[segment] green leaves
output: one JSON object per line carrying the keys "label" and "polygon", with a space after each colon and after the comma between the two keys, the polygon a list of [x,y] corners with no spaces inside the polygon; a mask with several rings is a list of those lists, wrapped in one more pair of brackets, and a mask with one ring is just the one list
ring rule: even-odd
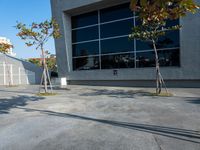
{"label": "green leaves", "polygon": [[149,16],[149,19],[147,20],[153,20],[151,19],[157,17],[157,19],[164,19],[168,18],[172,19],[176,19],[180,17],[184,17],[185,16],[187,12],[196,13],[196,12],[200,7],[199,5],[195,4],[196,3],[192,0],[131,0],[130,6],[131,10],[135,11],[140,12],[140,16]]}
{"label": "green leaves", "polygon": [[37,48],[43,45],[47,42],[50,37],[56,38],[60,38],[61,36],[59,28],[59,26],[54,19],[52,19],[49,21],[47,20],[43,22],[39,23],[37,23],[33,22],[30,26],[30,27],[25,24],[21,23],[17,23],[17,25],[15,26],[19,31],[17,35],[18,36],[23,40],[25,40],[25,44],[28,46],[33,46],[33,45],[37,46]]}
{"label": "green leaves", "polygon": [[129,36],[129,38],[135,38],[143,40],[150,40],[154,39],[155,40],[164,35],[166,31],[177,30],[181,28],[181,26],[177,26],[165,27],[166,25],[166,21],[168,20],[172,20],[180,18],[185,16],[187,12],[195,13],[199,7],[199,5],[196,5],[193,0],[131,0],[130,7],[132,10],[138,12],[140,21],[141,21],[141,25],[133,28],[132,32]]}
{"label": "green leaves", "polygon": [[1,42],[3,43],[0,43],[0,52],[5,54],[6,53],[10,50],[9,49],[13,47],[14,46],[6,43]]}
{"label": "green leaves", "polygon": [[130,5],[130,9],[134,11],[138,8],[137,7],[138,0],[131,0]]}

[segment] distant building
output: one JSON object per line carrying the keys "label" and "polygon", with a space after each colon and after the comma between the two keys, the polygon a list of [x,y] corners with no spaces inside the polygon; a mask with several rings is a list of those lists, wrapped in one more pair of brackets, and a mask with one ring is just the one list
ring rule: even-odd
{"label": "distant building", "polygon": [[43,70],[42,68],[35,65],[29,62],[19,59],[18,58],[3,54],[0,53],[0,85],[21,85],[36,84],[40,84],[42,74]]}
{"label": "distant building", "polygon": [[[0,43],[4,43],[7,44],[12,45],[11,41],[5,37],[0,37]],[[15,55],[17,54],[13,52],[13,48],[10,48],[7,53],[9,55],[13,57],[17,56]]]}

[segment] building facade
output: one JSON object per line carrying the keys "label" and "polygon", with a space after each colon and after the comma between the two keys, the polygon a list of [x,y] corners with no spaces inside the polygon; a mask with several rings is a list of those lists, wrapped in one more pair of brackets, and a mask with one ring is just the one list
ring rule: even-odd
{"label": "building facade", "polygon": [[[140,22],[136,13],[131,12],[129,8],[129,1],[123,0],[66,0],[51,0],[52,10],[53,17],[56,19],[60,26],[62,38],[55,40],[57,60],[58,70],[60,77],[66,77],[69,84],[109,85],[126,86],[154,86],[155,74],[155,69],[154,52],[151,43],[139,41],[140,40],[129,40],[128,36],[131,32],[131,28],[139,24]],[[162,74],[168,86],[185,87],[200,87],[200,14],[199,12],[194,15],[189,14],[185,18],[167,22],[167,26],[176,25],[180,24],[184,27],[179,31],[167,32],[165,37],[160,38],[157,44]]]}

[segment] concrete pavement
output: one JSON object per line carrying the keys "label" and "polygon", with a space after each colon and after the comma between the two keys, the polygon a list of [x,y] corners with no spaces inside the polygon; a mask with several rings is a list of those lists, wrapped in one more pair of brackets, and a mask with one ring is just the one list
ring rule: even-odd
{"label": "concrete pavement", "polygon": [[156,97],[148,95],[148,91],[152,91],[153,89],[109,87],[70,86],[68,91],[67,89],[55,90],[59,95],[50,97],[39,97],[34,94],[38,91],[38,86],[27,86],[25,87],[14,87],[10,88],[0,87],[0,150],[78,150],[200,150],[200,89],[169,89],[176,95],[172,97]]}

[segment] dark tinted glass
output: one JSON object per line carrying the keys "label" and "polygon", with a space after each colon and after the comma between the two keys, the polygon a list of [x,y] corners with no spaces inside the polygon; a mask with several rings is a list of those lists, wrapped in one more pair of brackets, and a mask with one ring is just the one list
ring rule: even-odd
{"label": "dark tinted glass", "polygon": [[125,4],[123,4],[121,5],[108,8],[100,10],[100,18],[101,22],[105,22],[119,19],[131,17],[133,16],[133,14],[130,9],[129,7],[129,3]]}
{"label": "dark tinted glass", "polygon": [[135,54],[137,55],[136,59],[137,57],[136,61],[136,64],[138,68],[147,67],[154,67],[155,65],[154,55],[154,51],[149,51],[151,52],[142,52]]}
{"label": "dark tinted glass", "polygon": [[72,17],[72,28],[76,28],[90,25],[95,24],[99,23],[98,22],[98,12],[96,11],[94,12],[92,12],[76,16]]}
{"label": "dark tinted glass", "polygon": [[101,56],[101,63],[102,69],[107,69],[122,68],[134,68],[134,54],[132,53],[128,54],[123,54],[113,55],[109,55]]}
{"label": "dark tinted glass", "polygon": [[[180,47],[180,37],[179,30],[175,30],[177,31],[170,31],[166,32],[166,35],[159,38],[159,39],[156,43],[157,49],[172,48],[176,47]],[[136,45],[136,50],[139,51],[144,50],[148,50],[153,49],[152,43],[150,42],[143,41],[137,40]]]}
{"label": "dark tinted glass", "polygon": [[136,42],[136,50],[138,51],[145,50],[149,50],[153,49],[152,43],[150,42],[138,40]]}
{"label": "dark tinted glass", "polygon": [[115,53],[124,52],[133,51],[134,46],[134,42],[129,40],[128,41],[128,37],[123,37],[121,38],[111,39],[105,40],[101,40],[101,53],[104,54],[111,53]]}
{"label": "dark tinted glass", "polygon": [[98,56],[96,57],[90,57],[74,58],[73,61],[73,69],[76,70],[86,70],[99,69],[99,58]]}
{"label": "dark tinted glass", "polygon": [[135,18],[135,24],[136,26],[141,25],[142,22],[141,21],[139,17]]}
{"label": "dark tinted glass", "polygon": [[[162,50],[158,51],[159,59],[160,66],[179,66],[180,64],[180,60],[179,55],[180,57],[179,50],[180,49],[177,49],[173,50]],[[155,67],[155,56],[154,51],[150,51],[152,52],[145,52],[137,53],[137,67],[141,67],[139,68],[146,67]]]}
{"label": "dark tinted glass", "polygon": [[175,20],[168,20],[166,23],[166,27],[171,27],[172,26],[179,25],[179,19]]}
{"label": "dark tinted glass", "polygon": [[92,40],[100,38],[98,36],[98,26],[94,26],[96,27],[91,27],[77,30],[73,30],[72,33],[72,41],[73,43],[78,42]]}
{"label": "dark tinted glass", "polygon": [[93,42],[89,42],[80,44],[74,44],[73,47],[73,57],[80,56],[85,56],[99,54],[99,42],[97,41]]}
{"label": "dark tinted glass", "polygon": [[131,33],[131,28],[133,27],[134,23],[133,24],[133,19],[129,19],[127,20],[119,21],[111,23],[101,25],[101,38],[105,38],[114,36],[127,35]]}
{"label": "dark tinted glass", "polygon": [[160,66],[180,66],[180,54],[179,49],[175,49],[173,50],[161,50],[158,52],[159,56],[159,60]]}
{"label": "dark tinted glass", "polygon": [[158,49],[167,48],[179,47],[180,45],[180,43],[179,30],[175,31],[171,31],[167,32],[165,36],[160,37],[157,43],[157,45],[156,43]]}

